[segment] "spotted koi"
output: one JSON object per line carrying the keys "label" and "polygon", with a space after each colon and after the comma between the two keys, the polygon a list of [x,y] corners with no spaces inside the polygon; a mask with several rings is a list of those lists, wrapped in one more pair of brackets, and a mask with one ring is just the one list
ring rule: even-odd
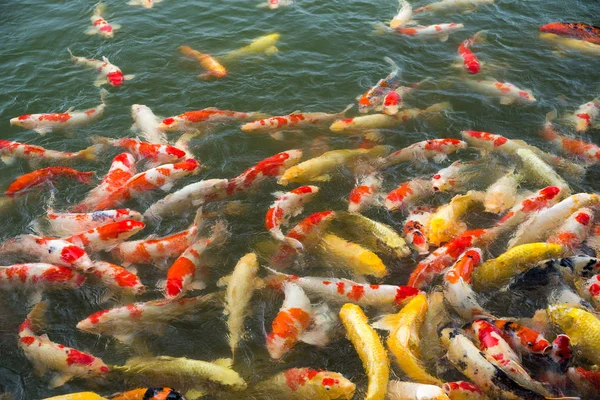
{"label": "spotted koi", "polygon": [[368,91],[358,98],[358,108],[360,113],[366,113],[375,110],[380,110],[384,101],[384,97],[389,93],[396,90],[400,86],[401,78],[401,70],[395,62],[390,57],[385,57],[384,60],[392,67],[392,71],[384,78],[378,81],[375,86],[371,87]]}
{"label": "spotted koi", "polygon": [[426,229],[429,223],[428,221],[431,216],[431,210],[424,208],[417,208],[412,210],[406,219],[403,224],[403,234],[407,244],[420,254],[429,254],[429,243],[427,237],[427,233]]}
{"label": "spotted koi", "polygon": [[85,276],[68,267],[42,263],[30,263],[26,264],[17,264],[0,268],[0,288],[5,289],[21,289],[34,290],[40,292],[50,290],[67,288],[76,289],[82,286],[85,280]]}
{"label": "spotted koi", "polygon": [[91,270],[93,275],[105,286],[109,289],[109,293],[114,293],[128,295],[140,295],[146,292],[146,288],[142,283],[139,277],[133,272],[131,272],[120,266],[102,261],[95,261]]}
{"label": "spotted koi", "polygon": [[463,62],[463,67],[468,73],[472,74],[476,74],[480,72],[481,68],[481,64],[476,56],[470,48],[471,46],[485,42],[485,31],[480,31],[470,38],[463,41],[458,49],[458,53],[461,58]]}
{"label": "spotted koi", "polygon": [[512,321],[503,319],[493,319],[493,323],[500,331],[503,338],[510,344],[512,348],[523,354],[547,354],[551,349],[551,344],[541,333]]}
{"label": "spotted koi", "polygon": [[142,221],[142,215],[136,211],[129,209],[120,209],[100,211],[89,213],[63,213],[55,212],[52,208],[48,208],[45,218],[49,225],[48,234],[61,237],[69,236],[97,228],[106,224],[129,220]]}
{"label": "spotted koi", "polygon": [[145,161],[157,165],[177,162],[186,156],[185,151],[173,146],[166,144],[147,143],[136,139],[128,138],[113,139],[99,136],[95,136],[93,139],[95,143],[109,145],[125,149],[129,153],[134,155],[139,161]]}
{"label": "spotted koi", "polygon": [[507,82],[501,82],[491,79],[486,80],[470,80],[466,81],[466,85],[478,92],[484,95],[498,98],[501,105],[510,105],[516,103],[526,105],[534,104],[537,100],[529,90],[522,89],[511,83]]}
{"label": "spotted koi", "polygon": [[339,373],[327,371],[319,371],[308,368],[290,368],[258,384],[256,388],[259,392],[267,392],[271,395],[280,395],[284,398],[288,399],[305,400],[352,399],[355,394],[356,385]]}
{"label": "spotted koi", "polygon": [[583,208],[570,215],[564,222],[547,240],[550,243],[560,244],[570,249],[578,249],[586,239],[590,232],[592,222],[594,218],[594,212],[588,208]]}
{"label": "spotted koi", "polygon": [[418,201],[433,194],[432,186],[428,181],[420,179],[415,179],[410,181],[402,183],[398,187],[387,194],[385,198],[385,207],[390,211],[399,211],[404,210],[414,205]]}
{"label": "spotted koi", "polygon": [[600,46],[600,27],[582,23],[551,22],[540,27],[540,31],[542,32],[583,40]]}
{"label": "spotted koi", "polygon": [[303,210],[304,204],[312,200],[319,190],[317,186],[302,186],[286,193],[275,193],[279,197],[268,210],[265,217],[265,226],[273,238],[281,242],[287,242],[294,247],[299,248],[303,248],[300,242],[286,238],[281,230],[281,227],[287,225],[290,217],[300,214]]}
{"label": "spotted koi", "polygon": [[281,131],[303,129],[324,124],[330,123],[339,118],[343,118],[345,114],[353,105],[348,105],[344,110],[338,113],[331,114],[320,112],[303,113],[299,112],[295,112],[288,115],[271,117],[250,122],[241,126],[241,131],[248,133],[265,133]]}
{"label": "spotted koi", "polygon": [[120,68],[110,62],[107,57],[102,57],[102,60],[90,59],[73,55],[69,48],[68,50],[74,64],[95,70],[98,76],[94,83],[95,86],[100,86],[107,84],[116,87],[123,85],[124,81],[133,79],[135,75],[124,75]]}
{"label": "spotted koi", "polygon": [[97,4],[93,14],[91,17],[91,21],[92,25],[86,32],[87,35],[95,35],[97,34],[102,36],[105,38],[113,38],[116,30],[120,29],[121,26],[117,24],[111,24],[106,21],[103,17],[103,15],[107,9],[104,3]]}
{"label": "spotted koi", "polygon": [[353,188],[349,195],[348,202],[348,212],[359,213],[370,207],[378,202],[379,191],[380,191],[383,179],[379,174],[376,173],[370,174],[363,177],[357,181],[357,185]]}
{"label": "spotted koi", "polygon": [[387,167],[401,162],[414,161],[422,161],[430,159],[437,163],[444,161],[448,155],[453,153],[461,149],[466,149],[468,144],[463,141],[446,137],[445,139],[431,139],[415,143],[405,148],[399,150],[391,154],[381,161],[381,167]]}
{"label": "spotted koi", "polygon": [[64,152],[47,149],[42,147],[23,143],[5,140],[0,140],[0,158],[5,164],[10,165],[14,163],[17,158],[25,159],[31,164],[40,161],[47,161],[55,163],[66,163],[75,160],[96,160],[98,153],[102,148],[102,146],[94,145],[82,150],[75,152]]}
{"label": "spotted koi", "polygon": [[68,242],[83,248],[89,252],[107,251],[111,250],[119,244],[137,233],[146,226],[142,221],[129,220],[105,224],[98,227],[63,239]]}
{"label": "spotted koi", "polygon": [[596,121],[600,116],[600,97],[593,100],[582,105],[575,111],[571,118],[575,126],[575,130],[580,133],[586,132],[589,128],[595,126]]}
{"label": "spotted koi", "polygon": [[443,23],[434,25],[424,26],[421,25],[413,27],[398,27],[392,31],[405,37],[418,38],[434,38],[442,42],[444,42],[448,40],[450,34],[464,29],[464,25],[459,23]]}
{"label": "spotted koi", "polygon": [[195,130],[204,125],[216,123],[223,123],[233,121],[252,121],[267,117],[263,114],[254,112],[241,112],[226,110],[221,110],[213,107],[199,110],[190,111],[174,116],[163,119],[158,128],[162,131],[167,132],[181,130]]}
{"label": "spotted koi", "polygon": [[56,167],[49,167],[37,170],[19,177],[11,183],[5,192],[5,196],[14,197],[22,196],[27,192],[48,182],[52,182],[60,178],[71,178],[85,184],[89,183],[94,175],[94,171],[86,172],[77,171],[71,168],[55,166]]}
{"label": "spotted koi", "polygon": [[484,316],[489,314],[478,302],[477,295],[471,287],[471,278],[473,270],[482,263],[482,251],[478,248],[470,248],[463,253],[454,264],[446,273],[444,277],[444,298],[463,319],[470,320],[477,316]]}

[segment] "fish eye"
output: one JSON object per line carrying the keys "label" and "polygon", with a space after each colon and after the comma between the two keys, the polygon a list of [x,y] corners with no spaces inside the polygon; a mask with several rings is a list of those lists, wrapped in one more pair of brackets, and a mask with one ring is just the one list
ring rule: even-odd
{"label": "fish eye", "polygon": [[528,342],[527,344],[530,348],[531,346],[532,348],[533,344],[532,342]]}
{"label": "fish eye", "polygon": [[323,387],[328,391],[331,389],[331,388],[332,387],[328,386]]}

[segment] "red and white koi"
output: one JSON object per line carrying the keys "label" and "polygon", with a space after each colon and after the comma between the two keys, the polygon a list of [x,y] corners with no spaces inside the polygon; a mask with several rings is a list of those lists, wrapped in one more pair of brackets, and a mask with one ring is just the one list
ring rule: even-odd
{"label": "red and white koi", "polygon": [[315,186],[302,186],[286,193],[276,193],[278,198],[268,210],[265,217],[265,226],[273,238],[281,242],[286,242],[296,248],[302,248],[302,243],[285,237],[280,228],[287,225],[291,217],[298,215],[303,211],[303,206],[314,198],[320,189]]}
{"label": "red and white koi", "polygon": [[581,394],[592,398],[596,396],[600,390],[600,371],[596,371],[588,370],[584,368],[580,367],[570,367],[567,372],[568,377],[573,383]]}
{"label": "red and white koi", "polygon": [[109,371],[107,365],[99,358],[87,353],[51,341],[46,335],[38,336],[35,331],[39,325],[43,325],[42,319],[47,307],[47,303],[38,303],[19,327],[19,345],[28,360],[33,363],[36,373],[43,376],[48,370],[57,373],[50,383],[51,388],[59,387],[73,378],[89,378],[106,375]]}
{"label": "red and white koi", "polygon": [[28,263],[24,264],[17,264],[0,268],[0,288],[5,289],[22,289],[33,290],[39,292],[50,290],[67,288],[76,289],[82,286],[85,280],[85,276],[68,267],[42,263]]}
{"label": "red and white koi", "polygon": [[106,21],[103,17],[103,15],[107,9],[104,3],[97,4],[91,19],[92,26],[86,32],[87,35],[93,35],[98,34],[106,38],[114,38],[114,31],[121,28],[121,26],[117,24],[111,24]]}
{"label": "red and white koi", "polygon": [[410,181],[402,183],[398,187],[387,194],[385,198],[385,207],[390,211],[398,211],[405,210],[413,205],[418,201],[433,194],[433,191],[430,182],[422,179],[415,179]]}
{"label": "red and white koi", "polygon": [[205,281],[196,276],[199,268],[201,267],[203,253],[209,248],[223,245],[227,237],[227,229],[223,222],[215,224],[211,237],[198,239],[183,252],[175,261],[168,270],[166,281],[163,288],[166,299],[174,299],[183,295],[189,290],[200,290],[206,287]]}
{"label": "red and white koi", "polygon": [[489,315],[478,302],[477,295],[471,287],[471,278],[473,270],[482,263],[482,251],[478,248],[470,248],[461,255],[451,268],[446,273],[444,277],[444,298],[463,319],[470,320],[477,316]]}
{"label": "red and white koi", "polygon": [[92,140],[96,143],[108,145],[125,149],[139,160],[147,161],[157,165],[177,162],[186,156],[185,151],[173,146],[166,144],[159,144],[143,142],[139,140],[131,138],[126,138],[114,139],[106,137],[94,136]]}
{"label": "red and white koi", "polygon": [[469,87],[484,95],[499,98],[500,104],[505,105],[510,105],[515,103],[528,105],[536,102],[537,101],[533,95],[529,90],[522,89],[509,82],[502,82],[492,79],[486,80],[467,80],[466,83]]}
{"label": "red and white koi", "polygon": [[503,319],[493,319],[493,323],[499,330],[504,339],[510,344],[512,348],[522,353],[537,354],[546,354],[550,351],[552,347],[550,343],[541,333],[512,321]]}
{"label": "red and white koi", "polygon": [[488,398],[478,386],[472,383],[465,381],[456,381],[454,382],[448,382],[443,384],[442,387],[445,392],[451,400],[487,400]]}
{"label": "red and white koi", "polygon": [[150,108],[144,105],[136,104],[131,105],[131,113],[134,123],[131,127],[132,131],[139,132],[143,139],[150,143],[167,145],[168,144],[166,136],[159,128],[161,122],[160,118],[156,116]]}
{"label": "red and white koi", "polygon": [[30,173],[20,176],[11,183],[5,192],[5,195],[11,197],[16,197],[24,195],[25,193],[46,183],[55,181],[59,178],[69,178],[74,179],[84,184],[88,184],[94,175],[94,171],[84,172],[78,171],[71,168],[55,166],[36,170]]}
{"label": "red and white koi", "polygon": [[435,38],[442,42],[444,42],[448,40],[450,34],[464,29],[464,25],[459,23],[441,23],[443,24],[438,24],[426,26],[419,25],[414,27],[399,27],[392,30],[397,33],[404,36],[416,38]]}
{"label": "red and white koi", "polygon": [[134,273],[120,266],[110,263],[102,261],[95,261],[91,270],[92,274],[109,290],[109,294],[116,293],[126,295],[140,295],[146,292],[147,288],[142,283],[139,277]]}
{"label": "red and white koi", "polygon": [[[285,298],[279,312],[272,323],[272,331],[267,335],[266,342],[267,348],[272,359],[279,360],[299,341],[318,346],[325,346],[329,339],[326,333],[334,321],[326,305],[319,309],[314,309],[301,287],[293,283],[285,282],[283,288]],[[314,325],[313,329],[309,331],[310,325]]]}
{"label": "red and white koi", "polygon": [[356,385],[342,375],[336,372],[326,371],[319,371],[309,368],[290,368],[267,379],[257,384],[256,389],[259,393],[264,393],[271,397],[282,398],[290,400],[331,400],[335,399],[342,400],[349,400],[353,398],[356,390]]}
{"label": "red and white koi", "polygon": [[193,244],[199,231],[203,227],[204,223],[202,211],[198,210],[194,221],[189,228],[166,237],[123,242],[116,247],[112,252],[114,256],[121,260],[123,264],[127,266],[133,264],[151,264],[157,266],[162,266],[165,261],[174,257],[178,257],[189,247]]}
{"label": "red and white koi", "polygon": [[76,111],[71,108],[64,112],[58,113],[26,114],[10,119],[10,125],[33,130],[41,135],[55,131],[68,129],[80,126],[86,125],[98,119],[103,115],[106,105],[106,99],[108,92],[104,89],[100,91],[101,104],[95,107],[86,110]]}
{"label": "red and white koi", "polygon": [[303,113],[299,112],[295,112],[288,115],[271,117],[250,122],[242,125],[240,129],[244,132],[249,133],[265,133],[290,130],[298,130],[330,123],[337,119],[344,117],[346,112],[354,105],[348,105],[344,110],[338,113],[331,114],[320,112]]}
{"label": "red and white koi", "polygon": [[594,212],[588,208],[582,208],[577,211],[567,218],[561,226],[548,238],[547,243],[553,243],[560,244],[570,249],[576,249],[580,247],[582,243],[586,240],[591,230],[592,224],[594,217]]}
{"label": "red and white koi", "polygon": [[553,144],[564,153],[579,160],[589,165],[600,163],[600,146],[597,145],[584,139],[579,139],[562,135],[554,129],[550,121],[556,114],[552,112],[547,115],[547,120],[544,129],[541,134],[544,138]]}
{"label": "red and white koi", "polygon": [[412,20],[412,16],[413,12],[412,7],[407,0],[399,0],[400,8],[397,13],[392,19],[389,24],[390,28],[395,29],[407,25],[414,23]]}
{"label": "red and white koi", "polygon": [[390,91],[384,96],[383,103],[382,112],[387,115],[395,115],[399,113],[399,109],[403,107],[403,99],[401,95],[396,91]]}
{"label": "red and white koi", "polygon": [[95,86],[100,86],[107,84],[117,87],[122,85],[124,81],[133,79],[135,75],[124,75],[120,68],[110,62],[106,57],[102,57],[102,60],[90,59],[73,55],[69,48],[68,51],[74,63],[89,68],[94,69],[98,75],[98,76],[94,83]]}
{"label": "red and white koi", "polygon": [[590,127],[595,127],[596,120],[600,117],[600,97],[598,97],[593,100],[582,105],[575,111],[571,118],[575,126],[575,130],[580,133],[586,132]]}
{"label": "red and white koi", "polygon": [[380,110],[385,96],[388,93],[397,89],[400,84],[401,71],[397,64],[389,57],[384,57],[384,60],[392,66],[392,71],[384,79],[380,79],[377,83],[364,94],[358,98],[358,109],[360,113],[366,113],[375,110]]}
{"label": "red and white koi", "polygon": [[129,220],[142,221],[142,215],[136,211],[129,209],[120,209],[100,211],[89,213],[58,213],[49,208],[45,217],[48,223],[49,227],[46,234],[62,237],[69,236],[96,228],[106,224]]}
{"label": "red and white koi", "polygon": [[162,2],[164,0],[131,0],[127,2],[128,5],[137,6],[141,6],[148,9],[153,8],[154,4]]}
{"label": "red and white koi", "polygon": [[444,161],[448,155],[453,153],[461,149],[467,149],[467,143],[456,139],[446,138],[444,139],[431,139],[415,143],[405,148],[399,150],[389,155],[381,161],[381,167],[387,167],[401,162],[414,161],[422,161],[430,159],[437,163]]}
{"label": "red and white koi", "polygon": [[106,224],[90,230],[62,239],[68,242],[72,243],[84,249],[89,252],[109,251],[125,240],[134,235],[145,227],[144,223],[140,221],[130,220],[125,220]]}
{"label": "red and white koi", "polygon": [[259,185],[262,181],[268,177],[280,177],[286,170],[299,162],[302,157],[302,151],[294,149],[282,152],[267,158],[261,161],[254,166],[248,169],[238,176],[230,180],[227,190],[227,195],[232,195],[236,193],[247,191]]}
{"label": "red and white koi", "polygon": [[111,194],[121,188],[136,172],[135,159],[130,153],[121,153],[114,158],[108,171],[99,185],[88,193],[82,202],[72,208],[73,212],[83,212],[91,210],[97,207],[98,205],[107,201]]}
{"label": "red and white koi", "polygon": [[462,184],[461,179],[464,175],[464,168],[467,164],[460,161],[457,161],[449,166],[440,170],[432,177],[431,182],[432,187],[434,191],[438,192],[453,191],[458,190]]}
{"label": "red and white koi", "polygon": [[259,8],[268,8],[272,10],[277,9],[281,6],[288,6],[294,3],[293,2],[292,0],[268,0],[267,2],[258,4],[256,7]]}
{"label": "red and white koi", "polygon": [[403,227],[403,235],[407,244],[420,254],[429,254],[429,245],[427,237],[426,227],[428,226],[431,215],[431,209],[417,208],[412,210],[404,222]]}
{"label": "red and white koi", "polygon": [[217,123],[223,123],[233,121],[254,121],[259,119],[266,118],[265,114],[253,112],[241,112],[226,110],[221,110],[211,107],[205,109],[190,111],[174,116],[163,119],[159,127],[160,131],[167,132],[181,130],[195,130],[206,124]]}
{"label": "red and white koi", "polygon": [[348,202],[348,212],[359,213],[370,207],[378,202],[378,198],[383,179],[379,174],[374,173],[365,176],[359,179],[356,186],[352,190],[349,195]]}
{"label": "red and white koi", "polygon": [[47,149],[40,146],[5,140],[0,140],[0,159],[7,165],[12,165],[18,157],[27,160],[32,165],[40,161],[49,161],[55,163],[65,163],[74,160],[96,160],[98,152],[103,148],[100,146],[94,145],[82,150],[75,152],[64,152]]}
{"label": "red and white koi", "polygon": [[485,42],[485,31],[480,31],[470,38],[463,41],[458,49],[458,53],[461,58],[463,63],[462,66],[468,73],[472,74],[476,74],[480,72],[481,68],[481,64],[476,55],[471,51],[470,47]]}
{"label": "red and white koi", "polygon": [[486,212],[499,214],[513,207],[517,201],[517,193],[519,185],[519,177],[513,172],[509,172],[487,188],[485,193],[485,197],[483,202]]}
{"label": "red and white koi", "polygon": [[475,10],[478,6],[486,4],[492,4],[495,0],[442,0],[437,2],[429,4],[425,6],[417,8],[414,12],[415,14],[425,12],[444,12],[465,8],[468,10]]}

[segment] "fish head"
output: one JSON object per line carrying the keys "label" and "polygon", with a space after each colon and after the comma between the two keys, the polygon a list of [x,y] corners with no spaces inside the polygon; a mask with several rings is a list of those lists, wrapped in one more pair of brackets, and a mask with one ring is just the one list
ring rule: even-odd
{"label": "fish head", "polygon": [[253,133],[259,131],[261,126],[265,126],[265,121],[261,119],[261,120],[250,122],[244,124],[239,128],[244,132],[249,133]]}
{"label": "fish head", "polygon": [[141,0],[141,5],[145,8],[152,8],[153,6],[153,0]]}
{"label": "fish head", "polygon": [[569,33],[571,29],[569,25],[564,23],[558,22],[553,22],[542,26],[539,28],[541,32],[551,33],[560,35],[564,35]]}
{"label": "fish head", "polygon": [[135,119],[142,113],[151,111],[148,106],[137,104],[133,104],[131,107],[131,113],[133,118]]}
{"label": "fish head", "polygon": [[35,127],[35,120],[31,114],[24,114],[26,115],[21,115],[21,116],[10,119],[10,125],[12,126],[16,126],[21,127],[27,129],[31,129]]}
{"label": "fish head", "polygon": [[126,220],[108,224],[99,227],[98,232],[101,239],[105,240],[124,239],[129,237],[143,229],[145,226],[144,222],[133,220]]}
{"label": "fish head", "polygon": [[518,93],[520,99],[524,101],[529,103],[533,103],[537,101],[537,99],[533,96],[532,92],[525,90],[520,90]]}
{"label": "fish head", "polygon": [[591,117],[588,112],[583,112],[575,115],[575,128],[577,132],[583,132],[587,130],[591,124]]}
{"label": "fish head", "polygon": [[[187,400],[184,396],[178,392],[170,388],[162,387],[160,388],[148,388],[144,394],[142,399],[149,400]],[[126,393],[124,393],[122,398],[125,398]]]}
{"label": "fish head", "polygon": [[158,129],[161,131],[165,132],[170,131],[174,131],[182,128],[180,119],[177,117],[169,117],[164,119],[163,119],[161,123],[158,125]]}
{"label": "fish head", "polygon": [[[342,119],[334,121],[330,127],[330,130],[334,132],[343,132],[354,127],[354,118],[344,118],[346,119]],[[359,109],[360,111],[360,107],[359,105]]]}
{"label": "fish head", "polygon": [[108,73],[106,76],[107,82],[113,86],[117,86],[117,87],[122,85],[125,79],[125,78],[124,74],[120,71],[115,71]]}
{"label": "fish head", "polygon": [[339,373],[327,371],[321,371],[310,381],[318,394],[315,398],[326,399],[352,399],[355,393],[356,385]]}
{"label": "fish head", "polygon": [[278,0],[269,0],[268,3],[268,7],[271,9],[275,9],[279,8],[280,4],[280,1]]}
{"label": "fish head", "polygon": [[109,24],[108,23],[104,23],[98,28],[102,35],[107,38],[113,38],[114,36],[114,31],[113,27]]}
{"label": "fish head", "polygon": [[446,347],[448,347],[456,336],[460,335],[460,333],[457,329],[451,328],[444,328],[440,333],[440,340],[442,344]]}
{"label": "fish head", "polygon": [[388,115],[396,115],[402,103],[402,98],[400,94],[395,91],[390,91],[385,97],[383,101],[383,112]]}
{"label": "fish head", "polygon": [[442,192],[451,190],[456,184],[456,180],[448,177],[443,174],[438,173],[432,177],[432,187],[434,191],[438,192]]}

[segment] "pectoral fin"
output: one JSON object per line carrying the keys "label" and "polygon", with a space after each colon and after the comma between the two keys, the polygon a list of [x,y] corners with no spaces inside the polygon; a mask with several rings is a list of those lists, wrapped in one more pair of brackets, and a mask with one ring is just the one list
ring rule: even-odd
{"label": "pectoral fin", "polygon": [[51,380],[49,384],[49,388],[53,389],[54,388],[60,387],[73,378],[73,376],[68,374],[61,374],[57,373]]}
{"label": "pectoral fin", "polygon": [[98,30],[95,28],[90,28],[85,31],[86,36],[87,35],[94,35],[98,33]]}
{"label": "pectoral fin", "polygon": [[509,97],[504,97],[504,96],[500,98],[500,104],[505,105],[510,105],[514,103],[514,99],[513,99]]}
{"label": "pectoral fin", "polygon": [[16,158],[12,156],[4,155],[5,156],[1,156],[0,158],[5,165],[11,165],[15,163],[16,159]]}
{"label": "pectoral fin", "polygon": [[264,53],[269,56],[274,54],[278,52],[279,50],[274,46],[270,46],[272,47],[267,48]]}
{"label": "pectoral fin", "polygon": [[331,176],[329,174],[325,174],[311,179],[312,181],[319,182],[327,182],[331,180]]}
{"label": "pectoral fin", "polygon": [[99,87],[107,83],[106,79],[102,78],[97,78],[94,82],[94,86]]}
{"label": "pectoral fin", "polygon": [[41,135],[44,135],[52,131],[52,129],[48,127],[38,127],[33,129],[34,131]]}
{"label": "pectoral fin", "polygon": [[448,40],[449,36],[448,34],[443,34],[445,35],[440,35],[439,37],[439,41],[442,42],[446,42]]}

